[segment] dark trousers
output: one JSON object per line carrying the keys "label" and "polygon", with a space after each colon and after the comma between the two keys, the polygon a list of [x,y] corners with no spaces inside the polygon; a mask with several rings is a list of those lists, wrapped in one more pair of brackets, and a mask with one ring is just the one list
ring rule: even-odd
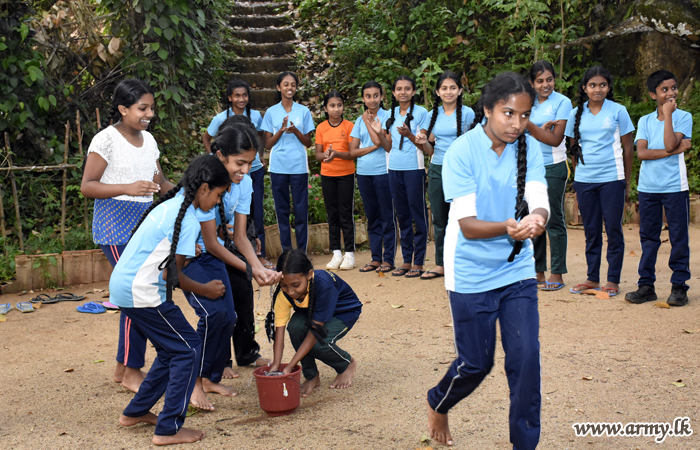
{"label": "dark trousers", "polygon": [[140,417],[148,413],[165,393],[165,397],[162,410],[158,416],[155,434],[163,436],[176,434],[182,427],[185,420],[190,398],[196,382],[201,342],[198,336],[181,311],[173,302],[166,302],[157,307],[141,308],[122,308],[121,310],[133,323],[155,345],[156,357],[148,373],[137,392],[122,414],[128,417]]}
{"label": "dark trousers", "polygon": [[433,222],[435,249],[435,261],[437,266],[444,266],[443,256],[444,252],[444,245],[445,231],[448,220],[450,204],[445,201],[441,175],[442,169],[442,165],[430,164],[428,175],[428,197],[430,204]]}
{"label": "dark trousers", "polygon": [[542,234],[533,240],[535,259],[535,267],[537,272],[545,272],[547,268],[547,236],[549,236],[551,257],[551,273],[558,274],[567,274],[566,258],[567,250],[567,231],[564,212],[564,197],[568,173],[567,163],[565,161],[554,165],[546,166],[546,177],[550,209],[550,216],[546,228],[547,233]]}
{"label": "dark trousers", "polygon": [[263,199],[264,201],[264,180],[265,172],[264,168],[261,168],[249,174],[253,182],[253,195],[250,210],[250,214],[253,218],[257,236],[261,243],[261,255],[259,256],[265,257],[265,239],[264,216]]}
{"label": "dark trousers", "polygon": [[393,266],[396,248],[396,229],[393,202],[389,185],[389,178],[388,174],[373,176],[357,175],[357,183],[363,202],[367,223],[369,241],[372,257],[372,261],[385,262]]}
{"label": "dark trousers", "polygon": [[690,279],[689,260],[690,254],[688,229],[689,225],[689,191],[672,193],[649,193],[639,192],[640,238],[642,253],[638,267],[639,285],[653,285],[656,279],[655,268],[658,250],[661,244],[660,235],[663,223],[663,209],[665,209],[671,247],[669,266],[673,272],[670,283],[682,285],[688,291],[686,281]]}
{"label": "dark trousers", "polygon": [[602,234],[604,222],[608,242],[606,258],[608,263],[607,281],[618,284],[620,279],[625,247],[622,224],[625,201],[625,192],[626,184],[624,180],[603,183],[591,183],[573,182],[583,222],[586,244],[586,257],[588,269],[587,276],[590,281],[599,282],[603,240]]}
{"label": "dark trousers", "polygon": [[539,442],[541,403],[540,348],[538,339],[539,319],[536,280],[529,279],[487,292],[471,294],[449,293],[457,356],[440,383],[428,392],[428,402],[435,412],[446,414],[455,405],[474,391],[493,367],[496,336],[496,320],[500,325],[502,346],[505,352],[505,369],[510,390],[511,403],[509,417],[511,442],[517,450],[534,450]]}
{"label": "dark trousers", "polygon": [[[132,326],[132,321],[122,312],[120,312],[120,319],[118,349],[116,360],[121,363],[130,368],[140,369],[144,367],[145,363],[145,356],[147,341],[146,336],[136,327]],[[100,245],[101,249],[112,266],[114,268],[126,246],[125,245]]]}
{"label": "dark trousers", "polygon": [[[328,335],[325,339],[325,344],[317,342],[309,352],[301,361],[303,375],[308,380],[315,378],[318,374],[318,368],[316,362],[318,360],[330,366],[339,374],[346,370],[352,359],[351,355],[337,346],[337,341],[346,335],[350,330],[345,323],[335,317],[331,321],[324,324],[324,326],[328,331]],[[287,330],[289,334],[290,341],[297,351],[310,331],[306,325],[307,317],[305,313],[294,313],[287,325]]]}
{"label": "dark trousers", "polygon": [[255,338],[254,296],[254,292],[252,282],[247,279],[246,273],[226,265],[232,292],[234,293],[234,305],[237,318],[236,324],[233,331],[232,338],[235,358],[237,366],[246,366],[255,362],[260,356],[260,347]]}
{"label": "dark trousers", "polygon": [[354,174],[342,176],[327,176],[321,175],[321,183],[326,209],[329,232],[329,247],[331,251],[337,250],[341,250],[341,229],[342,229],[344,248],[346,252],[355,252],[355,246],[354,201]]}
{"label": "dark trousers", "polygon": [[291,230],[289,218],[290,214],[290,189],[294,208],[294,225],[296,236],[297,248],[306,253],[308,238],[308,174],[288,174],[270,173],[271,185],[281,244],[283,250],[292,249]]}
{"label": "dark trousers", "polygon": [[428,227],[425,185],[426,173],[423,169],[403,171],[389,170],[390,187],[400,231],[402,254],[404,263],[418,265],[423,265],[427,246]]}
{"label": "dark trousers", "polygon": [[192,261],[182,272],[192,280],[201,283],[206,283],[212,280],[221,280],[225,287],[225,294],[221,297],[213,299],[187,291],[182,291],[199,318],[197,331],[202,343],[201,359],[197,373],[198,377],[206,378],[215,383],[220,382],[227,362],[231,359],[231,350],[230,341],[236,322],[236,314],[233,303],[232,292],[227,272],[224,263],[208,253],[204,253]]}

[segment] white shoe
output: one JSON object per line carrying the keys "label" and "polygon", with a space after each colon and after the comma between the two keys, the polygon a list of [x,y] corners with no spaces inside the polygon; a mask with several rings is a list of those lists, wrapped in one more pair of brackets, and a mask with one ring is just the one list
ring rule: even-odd
{"label": "white shoe", "polygon": [[340,270],[350,270],[354,268],[355,268],[355,261],[354,254],[345,253],[345,254],[340,265]]}
{"label": "white shoe", "polygon": [[342,256],[337,253],[334,253],[333,257],[330,262],[326,265],[326,269],[329,270],[338,270],[341,266],[341,262],[342,264],[344,260]]}

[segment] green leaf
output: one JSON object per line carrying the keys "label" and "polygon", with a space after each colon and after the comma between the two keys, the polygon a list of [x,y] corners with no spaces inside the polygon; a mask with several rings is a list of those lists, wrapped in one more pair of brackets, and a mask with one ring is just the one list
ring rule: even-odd
{"label": "green leaf", "polygon": [[398,37],[395,31],[391,30],[388,34],[388,36],[392,41],[396,41]]}
{"label": "green leaf", "polygon": [[37,260],[34,260],[36,261],[32,264],[32,268],[34,269],[38,269],[41,265],[41,262]]}
{"label": "green leaf", "polygon": [[153,27],[154,32],[159,36],[162,36],[162,29],[158,27]]}
{"label": "green leaf", "polygon": [[171,14],[170,19],[176,26],[179,25],[180,19],[177,15],[172,15]]}
{"label": "green leaf", "polygon": [[179,93],[178,92],[174,92],[172,97],[176,102],[176,103],[180,104],[181,102],[181,97]]}
{"label": "green leaf", "polygon": [[193,89],[196,89],[196,86],[193,80],[189,80],[188,82],[189,86]]}
{"label": "green leaf", "polygon": [[158,52],[158,56],[163,60],[166,60],[168,56],[168,52],[164,49],[160,49]]}
{"label": "green leaf", "polygon": [[204,10],[199,9],[197,10],[198,20],[200,26],[204,27],[206,22],[205,21],[205,15],[203,11]]}
{"label": "green leaf", "polygon": [[150,44],[151,50],[155,52],[159,50],[160,48],[160,43],[155,42],[157,43],[152,43]]}
{"label": "green leaf", "polygon": [[25,40],[29,33],[29,28],[27,24],[26,23],[22,23],[20,27],[20,31],[21,39],[23,42]]}
{"label": "green leaf", "polygon": [[49,256],[48,260],[51,265],[56,266],[57,264],[57,260],[55,256]]}
{"label": "green leaf", "polygon": [[175,34],[174,30],[171,28],[167,28],[163,30],[163,34],[168,41],[172,40]]}
{"label": "green leaf", "polygon": [[48,99],[52,106],[56,107],[57,103],[57,101],[54,95],[49,95]]}
{"label": "green leaf", "polygon": [[34,66],[29,66],[28,65],[27,70],[32,81],[40,80],[44,80],[44,76],[42,72],[38,67]]}
{"label": "green leaf", "polygon": [[8,48],[4,43],[0,42],[0,51],[6,50]]}

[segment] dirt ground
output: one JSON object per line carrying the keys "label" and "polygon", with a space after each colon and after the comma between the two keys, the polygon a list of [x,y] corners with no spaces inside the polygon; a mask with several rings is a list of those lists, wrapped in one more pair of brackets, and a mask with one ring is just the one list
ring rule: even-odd
{"label": "dirt ground", "polygon": [[[696,273],[690,281],[690,303],[686,307],[665,309],[649,304],[633,305],[623,301],[624,293],[635,288],[639,248],[637,227],[625,227],[626,247],[620,296],[607,300],[560,291],[540,294],[542,382],[542,424],[540,449],[700,449],[700,283]],[[217,411],[188,417],[185,426],[206,430],[207,436],[195,448],[276,449],[407,449],[440,446],[420,440],[427,432],[425,394],[443,375],[454,355],[450,314],[443,282],[366,275],[354,270],[339,274],[355,289],[364,304],[361,320],[341,343],[360,363],[353,387],[340,391],[328,389],[335,372],[321,364],[322,387],[301,402],[300,410],[287,417],[267,418],[259,406],[251,367],[239,368],[241,378],[223,382],[238,389],[239,395],[230,399],[212,395]],[[152,426],[121,427],[116,421],[133,394],[111,380],[118,333],[118,314],[87,315],[76,312],[77,303],[68,302],[44,306],[30,315],[11,310],[0,327],[0,449],[126,449],[151,448]],[[451,410],[450,421],[456,449],[509,449],[507,381],[503,369],[504,353],[498,344],[494,369],[474,394]],[[586,422],[672,422],[677,417],[688,417],[695,434],[690,437],[669,437],[660,445],[651,437],[576,437],[571,424]],[[568,286],[585,280],[584,238],[581,230],[570,230]],[[668,259],[670,244],[664,242],[659,253],[657,292],[662,301],[670,294]],[[68,291],[81,294],[107,288],[107,283],[71,287]],[[256,307],[262,318],[269,305],[269,289],[264,287]],[[179,290],[174,297],[193,324],[196,318]],[[0,303],[26,301],[30,296],[0,296]],[[323,268],[331,256],[314,256],[316,268]],[[700,267],[700,251],[691,255],[691,270]],[[370,260],[369,252],[357,253],[358,267]],[[265,355],[271,355],[271,346],[258,334]],[[691,243],[700,238],[700,228],[691,228]],[[427,266],[431,268],[433,247],[429,245]],[[89,294],[88,300],[101,300],[102,293]],[[146,368],[156,353],[149,347]],[[291,356],[289,340],[285,360]]]}

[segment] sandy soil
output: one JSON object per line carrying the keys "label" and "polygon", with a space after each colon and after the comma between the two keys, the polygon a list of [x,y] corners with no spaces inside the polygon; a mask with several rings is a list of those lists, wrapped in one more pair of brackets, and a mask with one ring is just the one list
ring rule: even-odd
{"label": "sandy soil", "polygon": [[[639,249],[637,227],[626,227],[626,253],[620,297],[604,300],[569,294],[567,290],[540,294],[542,366],[542,435],[539,449],[700,449],[700,284],[696,275],[691,279],[690,304],[682,308],[662,309],[651,304],[631,305],[623,300],[624,291],[634,290]],[[232,398],[213,396],[217,410],[211,413],[199,413],[187,419],[186,426],[206,430],[207,436],[196,448],[279,449],[409,449],[436,446],[435,442],[420,442],[426,431],[425,392],[441,378],[454,355],[450,314],[442,281],[425,281],[363,274],[355,270],[341,273],[364,302],[363,316],[341,344],[360,362],[353,387],[340,391],[327,389],[335,374],[329,367],[321,366],[322,387],[301,402],[301,408],[291,416],[268,419],[259,407],[251,368],[239,368],[241,378],[224,382],[236,388],[240,395]],[[0,326],[0,449],[128,449],[151,448],[152,426],[121,427],[116,420],[133,394],[112,381],[118,322],[118,314],[87,315],[75,312],[76,302],[47,305],[30,315],[12,311]],[[504,353],[498,344],[494,369],[475,393],[452,410],[450,421],[456,449],[509,449],[508,417],[509,397],[503,366]],[[696,434],[690,437],[669,437],[659,446],[652,437],[575,437],[571,424],[585,422],[670,422],[687,415]],[[568,286],[585,280],[582,230],[570,230]],[[666,241],[660,251],[657,291],[661,300],[670,294],[668,259],[670,247]],[[269,304],[269,290],[265,287],[257,304],[261,318]],[[196,317],[178,290],[176,300],[193,324]],[[70,288],[75,294],[108,287],[104,283]],[[27,301],[30,296],[1,296],[0,302]],[[323,268],[331,256],[315,256],[316,268]],[[370,260],[368,251],[357,255],[358,267]],[[692,253],[691,268],[700,267],[699,252]],[[700,238],[700,229],[692,228],[691,243]],[[148,349],[147,368],[156,354]],[[271,355],[271,345],[262,343],[266,355]],[[101,300],[102,294],[91,294],[88,299]],[[682,379],[683,388],[671,383]]]}

